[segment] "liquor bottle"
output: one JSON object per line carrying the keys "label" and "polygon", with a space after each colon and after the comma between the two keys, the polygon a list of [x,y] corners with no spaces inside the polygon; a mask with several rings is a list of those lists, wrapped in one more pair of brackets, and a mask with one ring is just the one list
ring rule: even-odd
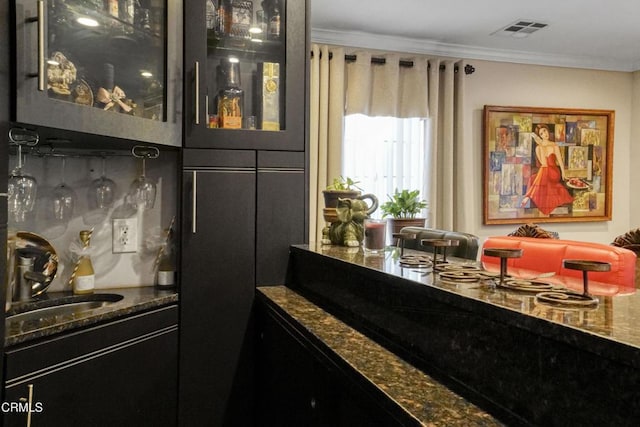
{"label": "liquor bottle", "polygon": [[155,284],[158,289],[168,289],[174,287],[176,284],[176,269],[175,252],[171,236],[171,229],[165,230],[167,237],[166,244],[160,249]]}
{"label": "liquor bottle", "polygon": [[119,18],[119,1],[117,0],[104,0],[104,6],[107,13],[116,18]]}
{"label": "liquor bottle", "polygon": [[206,0],[206,9],[205,13],[207,34],[215,30],[216,22],[216,7],[213,0]]}
{"label": "liquor bottle", "polygon": [[232,20],[230,32],[230,36],[237,38],[250,38],[251,33],[249,32],[253,22],[253,4],[251,1],[239,0],[232,0],[231,5],[231,16]]}
{"label": "liquor bottle", "polygon": [[136,6],[136,0],[119,0],[118,10],[120,19],[128,24],[133,25],[135,16]]}
{"label": "liquor bottle", "polygon": [[240,85],[240,71],[238,59],[227,58],[221,60],[220,68],[223,84],[218,94],[217,112],[219,121],[219,128],[236,129],[242,128],[242,120],[244,105],[244,92]]}
{"label": "liquor bottle", "polygon": [[73,294],[82,294],[91,293],[94,291],[95,283],[95,275],[90,255],[90,245],[91,231],[87,230],[82,230],[79,234],[80,240],[82,243],[82,248],[76,266],[72,275]]}
{"label": "liquor bottle", "polygon": [[218,39],[219,35],[217,30],[218,20],[218,15],[217,1],[211,0],[206,0],[205,20],[206,24],[207,44],[208,47],[213,47],[217,46]]}
{"label": "liquor bottle", "polygon": [[225,36],[229,35],[231,31],[232,17],[232,9],[230,0],[219,0],[219,3],[217,11],[216,29],[216,34],[219,36]]}
{"label": "liquor bottle", "polygon": [[281,35],[281,13],[279,4],[279,0],[274,0],[271,6],[271,10],[269,15],[269,19],[267,36],[269,40],[279,40]]}

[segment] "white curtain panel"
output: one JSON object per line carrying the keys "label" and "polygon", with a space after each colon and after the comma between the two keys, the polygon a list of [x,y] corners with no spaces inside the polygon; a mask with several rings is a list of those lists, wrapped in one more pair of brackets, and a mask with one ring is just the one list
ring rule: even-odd
{"label": "white curtain panel", "polygon": [[[329,46],[313,44],[310,68],[310,151],[309,155],[310,161],[309,167],[310,183],[309,193],[310,213],[309,242],[319,242],[322,234],[322,229],[325,225],[322,211],[324,204],[322,192],[332,180],[340,175],[342,158],[342,145],[345,96],[345,54],[344,49],[337,47],[329,49]],[[329,60],[331,52],[333,59]]]}
{"label": "white curtain panel", "polygon": [[[412,67],[400,66],[401,55],[397,54],[380,55],[365,51],[358,51],[353,53],[356,57],[355,61],[347,62],[347,85],[345,114],[364,114],[370,116],[384,116],[400,118],[425,118],[429,116],[428,91],[428,71],[429,63],[427,58],[402,58],[414,62]],[[372,63],[371,57],[384,58],[385,63]]]}
{"label": "white curtain panel", "polygon": [[[462,231],[467,229],[470,216],[467,210],[472,197],[462,188],[462,175],[474,173],[461,137],[464,88],[463,61],[393,53],[384,53],[359,50],[348,52],[357,56],[355,61],[345,62],[345,48],[313,45],[313,57],[311,63],[311,207],[310,212],[316,212],[315,218],[311,218],[310,241],[318,241],[324,222],[322,215],[322,191],[330,180],[340,175],[344,116],[351,114],[405,118],[417,117],[429,119],[425,156],[429,166],[424,174],[430,213],[429,226],[437,228]],[[412,67],[400,66],[400,60],[414,62]],[[372,62],[372,57],[385,59],[384,64]],[[333,59],[329,61],[329,51]],[[457,65],[459,73],[454,72]]]}
{"label": "white curtain panel", "polygon": [[[465,149],[462,137],[463,121],[462,111],[464,91],[463,61],[434,59],[430,61],[429,78],[429,98],[430,120],[427,147],[428,168],[426,178],[429,188],[427,200],[430,206],[430,226],[439,229],[462,231],[470,229],[470,213],[472,197],[468,189],[463,188],[463,176],[468,176],[475,170],[468,160],[467,154],[471,152],[471,147]],[[456,66],[461,72],[455,72]]]}

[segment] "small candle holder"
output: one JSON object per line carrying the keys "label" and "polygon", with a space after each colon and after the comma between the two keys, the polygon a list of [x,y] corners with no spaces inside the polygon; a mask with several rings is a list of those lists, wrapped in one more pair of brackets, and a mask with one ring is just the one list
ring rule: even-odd
{"label": "small candle holder", "polygon": [[435,271],[437,264],[437,256],[438,248],[442,248],[443,254],[443,261],[442,259],[441,264],[447,263],[446,255],[448,247],[459,246],[459,240],[439,239],[421,239],[421,246],[429,246],[433,248],[433,266]]}
{"label": "small candle holder", "polygon": [[500,276],[498,285],[503,287],[505,278],[507,275],[507,260],[510,258],[521,258],[523,251],[522,249],[504,248],[486,248],[482,251],[485,256],[498,257],[500,258]]}
{"label": "small candle holder", "polygon": [[415,240],[417,235],[416,233],[400,232],[398,233],[393,233],[392,236],[393,239],[396,239],[396,246],[400,247],[400,256],[404,256],[405,242],[407,240]]}
{"label": "small candle holder", "polygon": [[607,262],[596,261],[590,260],[572,260],[568,259],[563,261],[563,267],[569,269],[583,271],[583,296],[587,297],[591,297],[588,290],[588,271],[602,272],[606,272],[611,270],[611,264]]}

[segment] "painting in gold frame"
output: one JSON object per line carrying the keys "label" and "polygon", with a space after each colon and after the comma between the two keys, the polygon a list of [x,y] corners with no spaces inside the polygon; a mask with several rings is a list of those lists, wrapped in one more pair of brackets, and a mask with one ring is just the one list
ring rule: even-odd
{"label": "painting in gold frame", "polygon": [[614,139],[614,110],[602,110],[528,107],[485,105],[484,109],[483,150],[484,193],[483,200],[484,224],[496,224],[558,222],[601,221],[611,221],[613,143]]}

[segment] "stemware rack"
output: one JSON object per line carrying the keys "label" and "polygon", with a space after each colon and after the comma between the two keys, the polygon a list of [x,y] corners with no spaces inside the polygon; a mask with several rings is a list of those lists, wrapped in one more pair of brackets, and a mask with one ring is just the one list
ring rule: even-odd
{"label": "stemware rack", "polygon": [[155,159],[160,156],[160,151],[157,147],[144,145],[137,145],[129,150],[119,150],[115,149],[105,150],[101,150],[70,148],[60,147],[65,145],[66,140],[49,140],[41,141],[38,133],[34,131],[22,128],[11,128],[8,133],[9,137],[9,147],[16,147],[15,153],[9,152],[16,155],[21,154],[39,157],[57,157],[90,158],[127,157],[132,156],[136,158]]}

